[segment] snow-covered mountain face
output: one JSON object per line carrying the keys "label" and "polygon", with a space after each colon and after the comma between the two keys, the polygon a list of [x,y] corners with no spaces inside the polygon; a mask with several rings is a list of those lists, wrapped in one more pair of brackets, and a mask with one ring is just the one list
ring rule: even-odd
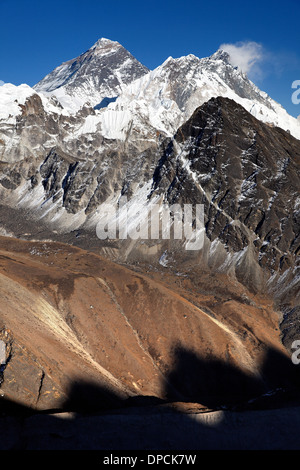
{"label": "snow-covered mountain face", "polygon": [[108,109],[120,114],[120,109],[130,111],[133,118],[134,123],[142,122],[146,120],[155,128],[167,135],[172,136],[176,129],[189,118],[196,109],[211,98],[221,96],[230,98],[240,104],[254,116],[263,122],[280,127],[290,132],[295,137],[300,139],[300,130],[299,121],[291,116],[277,103],[265,93],[261,91],[241,72],[230,64],[230,57],[226,52],[218,51],[210,57],[201,59],[193,55],[185,56],[177,59],[169,58],[160,66],[126,87],[115,103],[110,104]]}
{"label": "snow-covered mountain face", "polygon": [[133,80],[137,79],[146,74],[149,70],[136,59],[123,47],[117,42],[101,38],[86,52],[74,59],[68,61],[59,66],[34,86],[35,90],[57,98],[64,107],[74,112],[87,103],[93,107],[97,106],[101,107],[106,105],[111,100],[115,99],[121,92],[124,87]]}
{"label": "snow-covered mountain face", "polygon": [[[17,86],[8,83],[0,87],[0,158],[1,162],[12,163],[21,161],[27,158],[32,158],[34,165],[34,160],[45,155],[45,153],[58,143],[61,132],[60,122],[69,117],[69,111],[62,107],[56,99],[52,98],[48,98],[43,94],[37,93],[32,88],[25,84]],[[80,119],[80,112],[77,117]]]}
{"label": "snow-covered mountain face", "polygon": [[[32,89],[26,85],[18,87],[7,84],[0,88],[0,124],[4,137],[0,146],[1,160],[6,161],[18,160],[18,158],[51,150],[52,146],[58,146],[67,151],[76,146],[79,136],[89,136],[90,141],[96,133],[109,140],[131,141],[133,145],[148,146],[150,142],[155,143],[159,137],[171,137],[181,125],[188,120],[196,109],[211,98],[221,96],[233,99],[261,121],[288,131],[296,138],[300,138],[300,121],[292,117],[265,93],[260,91],[246,76],[230,64],[230,57],[226,52],[219,50],[210,57],[201,59],[191,55],[175,59],[170,57],[161,65],[151,72],[141,64],[117,42],[101,38],[87,51],[80,56],[61,65],[43,79]],[[20,121],[25,100],[35,94],[39,97],[43,110],[44,120],[51,121],[50,128],[56,121],[55,130],[48,132],[47,127],[40,122],[42,116],[39,112],[39,123],[28,123],[36,127],[36,132],[41,136],[32,142],[32,127],[27,131],[25,126],[18,126],[18,133],[15,129],[16,120]]]}
{"label": "snow-covered mountain face", "polygon": [[[199,258],[185,256],[189,261],[202,262],[209,268],[233,273],[255,289],[269,288],[281,293],[288,305],[299,284],[297,257],[299,242],[299,156],[300,122],[288,115],[282,107],[261,91],[243,74],[231,65],[228,54],[219,50],[209,58],[200,59],[192,55],[177,59],[169,58],[155,70],[149,71],[139,63],[119,44],[101,39],[85,54],[58,67],[35,87],[6,85],[0,87],[0,195],[2,204],[22,212],[29,211],[30,218],[61,234],[79,230],[95,234],[103,202],[117,202],[121,196],[128,196],[128,209],[133,213],[138,204],[143,204],[146,210],[150,201],[201,203],[205,204],[205,248]],[[123,260],[136,260],[145,255],[168,266],[178,255],[181,260],[183,247],[179,244],[176,257],[171,254],[173,249],[159,242],[151,246],[137,243],[115,244],[110,252]],[[14,227],[10,226],[9,231],[15,233]]]}
{"label": "snow-covered mountain face", "polygon": [[260,90],[238,68],[231,66],[229,53],[220,50],[209,57],[200,59],[193,55],[184,56],[177,59],[170,57],[160,66],[151,72],[139,62],[117,42],[102,38],[90,49],[82,55],[59,66],[36,85],[34,89],[48,96],[55,96],[68,112],[77,112],[81,106],[87,105],[101,109],[98,115],[98,120],[102,128],[102,134],[109,138],[127,138],[129,128],[144,136],[150,126],[169,136],[173,135],[177,128],[191,116],[195,109],[213,97],[221,96],[233,99],[260,120],[288,131],[296,138],[300,138],[300,124],[298,120],[289,115],[281,106]]}

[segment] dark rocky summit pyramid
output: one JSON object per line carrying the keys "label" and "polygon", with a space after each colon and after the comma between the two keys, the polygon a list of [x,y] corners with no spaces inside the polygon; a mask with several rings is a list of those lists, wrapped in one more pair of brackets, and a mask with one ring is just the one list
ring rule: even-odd
{"label": "dark rocky summit pyramid", "polygon": [[112,99],[117,97],[121,92],[124,86],[148,73],[149,69],[143,65],[136,59],[122,46],[116,41],[112,41],[105,38],[101,38],[87,51],[79,56],[62,64],[56,68],[33,87],[38,92],[47,92],[45,93],[57,92],[58,99],[62,99],[62,104],[67,97],[69,103],[73,103],[75,107],[79,107],[87,102],[92,106],[100,106],[105,104],[105,99]]}

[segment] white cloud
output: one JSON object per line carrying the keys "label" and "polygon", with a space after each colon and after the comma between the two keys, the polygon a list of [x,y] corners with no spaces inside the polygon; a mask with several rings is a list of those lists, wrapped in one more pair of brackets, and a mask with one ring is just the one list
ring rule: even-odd
{"label": "white cloud", "polygon": [[262,45],[258,43],[251,41],[246,42],[239,42],[235,44],[222,44],[219,49],[221,49],[229,54],[231,63],[234,67],[238,67],[240,70],[248,75],[256,76],[260,76],[261,72],[260,68],[258,64],[264,59],[264,53]]}
{"label": "white cloud", "polygon": [[0,86],[4,85],[6,83],[4,81],[0,80]]}

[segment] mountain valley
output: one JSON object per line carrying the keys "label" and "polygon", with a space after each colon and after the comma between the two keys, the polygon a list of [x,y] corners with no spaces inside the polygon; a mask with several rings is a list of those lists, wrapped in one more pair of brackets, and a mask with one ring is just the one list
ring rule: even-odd
{"label": "mountain valley", "polygon": [[[294,341],[299,338],[300,292],[299,258],[300,222],[300,121],[291,116],[231,63],[229,54],[221,50],[203,60],[191,55],[175,59],[171,57],[151,72],[117,42],[102,38],[79,57],[63,63],[34,86],[5,84],[0,87],[0,275],[1,279],[0,338],[6,346],[6,359],[0,370],[1,413],[7,417],[20,407],[28,413],[100,413],[148,404],[156,410],[172,405],[178,410],[196,407],[201,414],[223,410],[257,410],[298,405],[299,371],[291,359]],[[103,204],[118,205],[122,197],[128,201],[120,215],[129,214],[131,224],[143,224],[152,204],[172,210],[173,205],[202,205],[204,211],[203,244],[199,250],[187,250],[187,239],[156,237],[99,240],[96,227],[103,218]]]}

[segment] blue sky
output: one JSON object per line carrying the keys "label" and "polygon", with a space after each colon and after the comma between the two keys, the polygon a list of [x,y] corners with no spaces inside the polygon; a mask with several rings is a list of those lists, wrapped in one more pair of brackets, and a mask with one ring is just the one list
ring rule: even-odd
{"label": "blue sky", "polygon": [[258,86],[286,108],[290,114],[296,116],[300,114],[300,106],[292,103],[292,82],[300,79],[300,0],[271,1],[266,0],[243,2],[234,0],[220,1],[204,1],[188,0],[177,2],[158,0],[147,2],[132,0],[125,1],[113,0],[54,0],[49,1],[25,0],[0,0],[1,25],[0,30],[0,80],[17,84],[26,83],[32,86],[58,65],[85,52],[102,36],[119,42],[146,66],[152,69],[159,65],[169,56],[178,57],[192,53],[199,57],[209,56],[217,50],[221,44],[256,43],[261,57],[249,71],[249,76]]}

